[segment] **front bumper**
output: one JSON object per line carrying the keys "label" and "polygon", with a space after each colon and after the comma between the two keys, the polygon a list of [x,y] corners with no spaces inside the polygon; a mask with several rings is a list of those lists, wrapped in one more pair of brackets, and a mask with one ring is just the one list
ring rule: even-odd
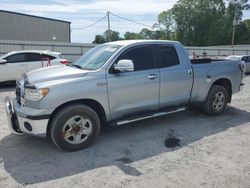
{"label": "front bumper", "polygon": [[26,107],[22,107],[18,104],[17,103],[15,99],[14,98],[13,103],[12,103],[9,97],[5,97],[5,108],[8,120],[9,127],[12,133],[20,135],[27,134],[28,134],[41,137],[46,137],[47,128],[49,120],[49,115],[44,115],[40,113],[44,113],[45,110]]}

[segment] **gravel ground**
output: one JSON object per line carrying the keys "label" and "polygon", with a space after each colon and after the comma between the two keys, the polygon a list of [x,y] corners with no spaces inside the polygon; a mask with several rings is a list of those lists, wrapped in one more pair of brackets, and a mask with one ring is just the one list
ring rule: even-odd
{"label": "gravel ground", "polygon": [[[18,136],[11,134],[8,129],[4,108],[4,95],[14,96],[13,87],[1,85],[0,95],[0,187],[106,187],[201,187],[250,187],[250,75],[246,79],[246,85],[242,93],[234,95],[233,100],[224,114],[216,117],[210,117],[198,112],[190,110],[180,113],[119,127],[107,132],[103,132],[92,147],[78,152],[68,153],[60,151],[50,142],[45,139],[34,138],[29,136]],[[164,142],[168,137],[175,137],[180,139],[180,145],[174,148],[166,148]]]}

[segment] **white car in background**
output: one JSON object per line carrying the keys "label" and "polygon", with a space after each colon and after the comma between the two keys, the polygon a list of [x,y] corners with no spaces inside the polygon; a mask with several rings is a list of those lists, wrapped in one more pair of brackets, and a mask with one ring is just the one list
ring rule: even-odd
{"label": "white car in background", "polygon": [[232,55],[227,57],[224,59],[231,60],[240,60],[245,62],[246,67],[246,71],[244,72],[249,73],[250,73],[250,55]]}
{"label": "white car in background", "polygon": [[14,81],[18,78],[23,74],[32,70],[44,67],[62,64],[66,64],[68,63],[66,59],[59,52],[45,51],[14,51],[1,56],[0,59],[0,84],[1,82],[10,81]]}

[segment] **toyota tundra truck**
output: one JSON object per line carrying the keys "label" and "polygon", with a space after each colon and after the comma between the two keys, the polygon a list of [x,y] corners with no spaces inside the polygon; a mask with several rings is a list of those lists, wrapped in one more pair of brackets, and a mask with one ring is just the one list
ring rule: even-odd
{"label": "toyota tundra truck", "polygon": [[238,92],[244,87],[245,64],[241,61],[216,61],[205,59],[190,61],[185,49],[179,42],[171,41],[147,40],[129,40],[127,41],[118,41],[99,45],[90,50],[72,65],[61,65],[35,70],[25,74],[16,82],[16,96],[12,101],[9,97],[5,97],[5,106],[10,128],[12,132],[20,135],[27,134],[51,139],[58,148],[68,151],[76,151],[87,147],[91,145],[103,126],[115,126],[182,111],[191,105],[196,106],[209,115],[217,115],[222,113],[230,102],[233,94]]}

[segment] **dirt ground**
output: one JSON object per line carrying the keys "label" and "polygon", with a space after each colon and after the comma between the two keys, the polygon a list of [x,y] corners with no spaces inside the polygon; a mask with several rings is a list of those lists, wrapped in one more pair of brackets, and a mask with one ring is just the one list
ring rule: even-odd
{"label": "dirt ground", "polygon": [[[10,86],[1,86],[0,93],[0,188],[11,187],[94,187],[172,187],[250,187],[250,76],[246,76],[246,87],[241,93],[234,95],[233,100],[224,114],[216,117],[210,117],[198,112],[191,110],[155,119],[147,120],[116,128],[108,132],[102,132],[92,147],[78,152],[69,153],[58,150],[53,144],[45,139],[41,139],[28,136],[19,136],[11,134],[8,128],[4,108],[4,99],[6,95],[14,96],[14,89]],[[174,137],[180,139],[180,146],[173,148],[166,148],[164,142],[168,137]]]}

